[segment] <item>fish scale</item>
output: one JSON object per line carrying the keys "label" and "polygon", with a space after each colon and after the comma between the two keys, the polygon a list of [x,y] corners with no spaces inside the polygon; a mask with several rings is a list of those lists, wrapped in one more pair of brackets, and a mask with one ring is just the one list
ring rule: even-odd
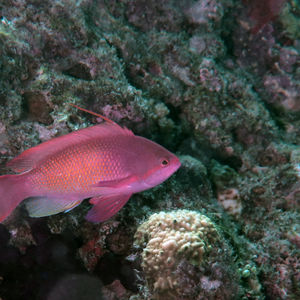
{"label": "fish scale", "polygon": [[43,190],[47,187],[49,191],[58,191],[65,192],[74,191],[78,188],[88,190],[90,186],[100,181],[106,181],[115,179],[126,174],[122,174],[122,169],[120,166],[120,159],[117,154],[113,159],[112,154],[113,150],[112,145],[108,144],[108,145],[99,143],[99,144],[92,143],[92,144],[77,148],[73,147],[59,154],[55,157],[48,160],[33,172],[30,178],[32,184]]}
{"label": "fish scale", "polygon": [[126,203],[132,194],[149,189],[163,182],[180,167],[180,161],[176,156],[161,146],[145,138],[133,134],[130,130],[122,127],[104,117],[107,122],[76,131],[60,137],[55,138],[27,150],[22,153],[6,165],[18,174],[0,176],[0,222],[6,219],[23,199],[29,198],[25,203],[30,216],[35,217],[47,216],[70,210],[81,203],[84,199],[89,198],[92,206],[86,217],[90,222],[102,222],[108,219],[118,212]]}

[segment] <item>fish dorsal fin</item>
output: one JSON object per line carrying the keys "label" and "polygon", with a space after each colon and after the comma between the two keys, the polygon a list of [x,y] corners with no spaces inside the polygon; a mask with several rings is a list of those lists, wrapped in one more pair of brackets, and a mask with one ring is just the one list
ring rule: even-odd
{"label": "fish dorsal fin", "polygon": [[117,124],[113,122],[106,122],[101,124],[78,130],[62,136],[54,138],[50,140],[40,144],[25,151],[18,156],[7,163],[7,167],[18,173],[25,172],[29,171],[37,166],[41,162],[51,156],[71,146],[74,146],[81,143],[86,143],[93,140],[101,139],[106,137],[121,136],[134,136],[133,132],[126,128],[123,128]]}
{"label": "fish dorsal fin", "polygon": [[82,108],[75,104],[71,103],[68,104],[78,109],[87,113],[98,117],[109,123],[111,123],[117,125],[118,125],[118,124],[106,117],[102,115],[86,109]]}

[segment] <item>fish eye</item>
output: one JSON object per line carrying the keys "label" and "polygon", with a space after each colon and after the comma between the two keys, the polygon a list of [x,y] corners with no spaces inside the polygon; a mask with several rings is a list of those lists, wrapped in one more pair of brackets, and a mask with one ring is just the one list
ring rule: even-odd
{"label": "fish eye", "polygon": [[169,163],[169,161],[168,160],[164,158],[164,159],[161,160],[161,166],[164,167],[168,165]]}

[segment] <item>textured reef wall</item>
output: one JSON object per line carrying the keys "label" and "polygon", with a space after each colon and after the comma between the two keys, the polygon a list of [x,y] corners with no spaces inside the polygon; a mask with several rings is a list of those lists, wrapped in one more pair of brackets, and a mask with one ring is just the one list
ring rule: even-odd
{"label": "textured reef wall", "polygon": [[[260,1],[208,0],[161,1],[47,0],[1,0],[0,5],[0,153],[1,174],[5,174],[5,163],[24,150],[55,137],[96,123],[96,119],[69,106],[71,102],[104,115],[142,135],[159,143],[180,156],[182,168],[165,183],[151,190],[133,196],[125,207],[111,220],[97,225],[86,222],[84,216],[89,207],[87,202],[68,213],[40,219],[30,219],[22,204],[5,223],[0,225],[0,299],[167,299],[300,299],[299,207],[300,191],[300,50],[300,5],[298,0],[268,0],[262,5]],[[160,213],[162,229],[148,225],[158,216],[153,213]],[[164,268],[159,278],[159,265],[164,257],[172,266]],[[146,231],[155,228],[158,236]],[[202,216],[197,222],[191,214]],[[174,230],[170,237],[166,227]],[[209,223],[212,231],[205,230]],[[176,222],[183,225],[174,228]]]}

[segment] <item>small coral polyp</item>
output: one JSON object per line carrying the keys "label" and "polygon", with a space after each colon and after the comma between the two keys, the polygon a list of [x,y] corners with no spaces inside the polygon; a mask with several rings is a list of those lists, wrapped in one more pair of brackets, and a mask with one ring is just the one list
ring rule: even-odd
{"label": "small coral polyp", "polygon": [[143,259],[142,266],[146,276],[149,285],[156,293],[167,292],[169,289],[175,291],[179,284],[177,280],[177,276],[175,271],[179,264],[184,260],[195,266],[200,266],[204,258],[209,252],[217,240],[219,240],[219,235],[215,226],[209,218],[195,211],[181,210],[156,213],[150,216],[148,220],[139,227],[135,235],[135,239],[136,243],[139,247],[143,247],[142,258]]}

